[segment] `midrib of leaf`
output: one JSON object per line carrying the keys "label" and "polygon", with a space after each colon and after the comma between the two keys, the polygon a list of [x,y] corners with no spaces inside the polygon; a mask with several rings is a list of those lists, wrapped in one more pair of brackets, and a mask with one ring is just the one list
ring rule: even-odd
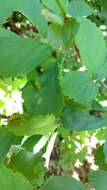
{"label": "midrib of leaf", "polygon": [[55,0],[57,4],[60,8],[63,15],[64,17],[65,15],[65,11],[63,7],[60,2],[60,0]]}

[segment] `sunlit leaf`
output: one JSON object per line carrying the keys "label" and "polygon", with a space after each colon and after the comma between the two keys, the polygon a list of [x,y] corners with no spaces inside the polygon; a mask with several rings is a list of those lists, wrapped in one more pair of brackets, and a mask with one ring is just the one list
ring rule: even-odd
{"label": "sunlit leaf", "polygon": [[55,128],[57,128],[57,125],[56,120],[54,116],[55,115],[47,115],[43,116],[39,116],[28,118],[27,117],[23,118],[22,119],[21,121],[17,122],[17,120],[12,122],[13,121],[9,122],[8,127],[7,126],[8,131],[12,132],[17,136],[32,135],[39,134],[37,135],[42,135],[47,134],[54,131]]}

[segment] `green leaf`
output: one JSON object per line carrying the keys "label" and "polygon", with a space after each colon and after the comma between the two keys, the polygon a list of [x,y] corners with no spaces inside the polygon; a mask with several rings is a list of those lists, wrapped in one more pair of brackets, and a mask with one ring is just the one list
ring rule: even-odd
{"label": "green leaf", "polygon": [[[51,64],[51,59],[47,68],[44,68],[44,73],[36,77],[36,73],[34,70],[34,77],[35,81],[37,80],[37,82],[32,82],[28,82],[26,86],[24,87],[22,92],[24,101],[24,106],[26,111],[31,115],[52,113],[56,113],[60,112],[63,106],[63,98],[59,84],[58,75],[58,66],[56,62]],[[37,85],[41,87],[38,90]]]}
{"label": "green leaf", "polygon": [[39,141],[41,136],[39,135],[34,135],[32,136],[31,136],[28,138],[27,139],[22,145],[22,147],[26,149],[27,151],[32,152],[33,152],[33,148],[35,144]]}
{"label": "green leaf", "polygon": [[4,160],[6,155],[8,152],[15,139],[15,136],[11,133],[10,133],[6,130],[2,128],[0,128],[0,162]]}
{"label": "green leaf", "polygon": [[107,165],[107,139],[106,142],[104,144],[104,148],[103,149],[105,157],[105,161]]}
{"label": "green leaf", "polygon": [[34,155],[34,154],[25,150],[20,150],[22,151],[19,151],[16,153],[12,155],[11,160],[8,166],[10,168],[15,172],[19,172],[23,174],[29,181],[31,181],[37,178],[38,176],[37,171],[36,173],[35,168],[39,165],[40,168],[42,165],[42,169],[43,167],[44,169],[42,161],[42,159],[39,154]]}
{"label": "green leaf", "polygon": [[[96,76],[100,73],[103,68],[104,60],[105,62],[106,50],[106,46],[102,33],[98,27],[93,23],[89,20],[84,18],[80,18],[76,20],[80,23],[80,27],[79,31],[76,36],[75,39],[76,44],[79,50],[82,61],[84,65],[85,65],[89,72]],[[106,73],[106,70],[105,71]]]}
{"label": "green leaf", "polygon": [[72,18],[68,18],[70,19],[67,19],[63,27],[62,28],[62,38],[65,45],[66,46],[70,47],[70,45],[71,47],[74,41],[75,36],[77,33],[79,28],[79,24],[77,23],[76,19]]}
{"label": "green leaf", "polygon": [[77,26],[79,26],[75,19],[73,18],[69,18],[69,20],[68,18],[63,26],[61,26],[57,24],[53,24],[49,25],[48,30],[48,35],[47,39],[50,44],[55,48],[61,48],[59,47],[64,46],[71,47],[73,43],[74,39],[75,36],[77,32],[79,27]]}
{"label": "green leaf", "polygon": [[79,102],[86,104],[89,104],[93,98],[94,99],[97,96],[98,92],[98,88],[97,84],[93,82],[90,76],[87,72],[73,71],[66,73],[61,79],[61,81],[62,91],[65,96],[69,96],[73,98]]}
{"label": "green leaf", "polygon": [[58,26],[63,26],[63,22],[62,18],[61,18],[57,15],[47,9],[44,9],[43,12],[43,14],[46,18],[49,23],[52,23],[60,25]]}
{"label": "green leaf", "polygon": [[40,0],[26,0],[26,2],[23,0],[8,0],[10,1],[4,0],[0,0],[0,24],[3,24],[6,20],[12,13],[13,11],[17,11],[21,12],[25,16],[31,21],[33,25],[35,25],[43,36],[46,36],[47,32],[47,24],[45,19],[42,15],[41,12],[43,7],[42,6],[40,2]]}
{"label": "green leaf", "polygon": [[47,182],[47,184],[41,189],[44,190],[63,190],[67,189],[72,190],[86,190],[85,186],[80,182],[71,177],[67,176],[56,176],[52,178]]}
{"label": "green leaf", "polygon": [[32,179],[32,184],[37,185],[35,186],[39,186],[43,184],[45,176],[46,168],[43,167],[44,164],[41,163],[39,159],[39,163],[35,166],[34,171],[36,177],[33,181]]}
{"label": "green leaf", "polygon": [[101,70],[99,70],[99,72],[97,74],[97,80],[101,80],[105,78],[107,78],[107,50],[106,48],[106,53],[103,65],[102,66]]}
{"label": "green leaf", "polygon": [[107,171],[107,164],[105,162],[105,157],[103,149],[103,146],[101,146],[95,150],[94,156],[95,160],[95,164],[100,168],[98,169],[105,170]]}
{"label": "green leaf", "polygon": [[27,73],[34,69],[37,65],[41,64],[41,62],[48,58],[51,52],[51,48],[48,45],[40,43],[41,42],[36,42],[32,40],[28,39],[23,39],[25,38],[20,37],[13,33],[4,29],[0,29],[0,75],[7,77],[19,75]]}
{"label": "green leaf", "polygon": [[68,13],[72,16],[75,17],[82,16],[86,16],[86,17],[90,15],[94,12],[94,9],[87,4],[84,0],[72,0],[69,5],[69,9]]}
{"label": "green leaf", "polygon": [[105,0],[97,0],[99,5],[103,7],[103,8],[107,8],[107,1]]}
{"label": "green leaf", "polygon": [[62,119],[64,126],[68,128],[69,129],[77,131],[94,130],[99,128],[106,127],[107,125],[107,116],[103,117],[98,117],[90,115],[87,111],[72,104],[66,107],[65,108],[63,114]]}
{"label": "green leaf", "polygon": [[55,115],[46,115],[44,116],[40,116],[29,118],[26,117],[21,119],[23,120],[19,122],[16,121],[12,122],[13,121],[9,122],[9,123],[7,127],[8,131],[13,132],[16,136],[20,136],[29,135],[27,136],[38,134],[38,135],[42,135],[47,134],[54,131],[57,126],[56,120],[54,116]]}
{"label": "green leaf", "polygon": [[33,187],[31,185],[24,176],[18,173],[13,173],[13,172],[2,165],[0,165],[0,190],[7,190],[8,187],[8,190],[13,190],[11,189],[18,190],[33,190]]}
{"label": "green leaf", "polygon": [[57,24],[51,24],[48,28],[48,34],[47,39],[50,45],[55,48],[58,48],[63,46],[62,36],[61,35],[62,31],[62,27]]}
{"label": "green leaf", "polygon": [[67,9],[68,5],[68,0],[51,0],[51,2],[50,4],[50,0],[42,0],[43,4],[50,10],[56,14],[63,18],[63,16],[67,15],[66,14]]}
{"label": "green leaf", "polygon": [[92,185],[95,189],[96,190],[106,190],[107,188],[107,172],[103,171],[96,171],[94,172],[90,172],[89,175],[89,180]]}

